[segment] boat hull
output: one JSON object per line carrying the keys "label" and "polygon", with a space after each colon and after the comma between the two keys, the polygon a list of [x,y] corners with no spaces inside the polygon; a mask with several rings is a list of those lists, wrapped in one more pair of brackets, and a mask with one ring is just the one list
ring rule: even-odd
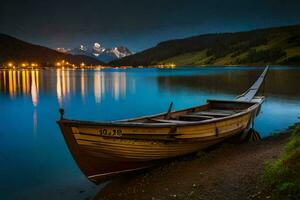
{"label": "boat hull", "polygon": [[[259,106],[254,106],[253,108],[239,115],[218,121],[214,121],[206,123],[185,125],[183,126],[158,126],[144,127],[109,124],[89,123],[79,121],[59,120],[59,124],[69,149],[78,165],[82,171],[89,179],[95,183],[99,183],[107,180],[117,175],[150,167],[168,159],[192,153],[201,150],[218,143],[241,132],[249,127],[249,122]],[[103,134],[103,130],[112,131],[116,134]],[[123,134],[117,134],[120,129]]]}

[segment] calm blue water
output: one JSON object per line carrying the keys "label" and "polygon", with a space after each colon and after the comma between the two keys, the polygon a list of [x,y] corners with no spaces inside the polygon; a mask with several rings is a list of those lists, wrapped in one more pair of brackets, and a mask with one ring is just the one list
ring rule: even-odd
{"label": "calm blue water", "polygon": [[[232,99],[245,90],[253,83],[261,72],[263,68],[251,67],[210,67],[206,68],[144,69],[69,70],[37,70],[29,71],[5,70],[0,71],[0,173],[0,190],[2,199],[83,199],[92,196],[99,188],[88,181],[80,172],[69,153],[56,122],[59,117],[58,108],[62,106],[65,110],[65,117],[86,120],[114,120],[134,117],[166,111],[170,102],[173,101],[175,109],[179,109],[205,103],[206,99]],[[300,89],[299,85],[300,75],[300,68],[285,67],[272,67],[262,92],[267,98],[263,106],[261,115],[257,118],[255,126],[264,138],[270,134],[284,129],[300,120]]]}

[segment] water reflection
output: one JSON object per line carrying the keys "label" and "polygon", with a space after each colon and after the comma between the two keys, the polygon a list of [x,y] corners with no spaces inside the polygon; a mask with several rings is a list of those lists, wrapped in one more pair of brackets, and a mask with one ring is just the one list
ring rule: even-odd
{"label": "water reflection", "polygon": [[[38,101],[38,93],[39,79],[39,75],[38,77],[39,71],[31,71],[31,92],[32,102],[34,107],[37,107]],[[19,81],[17,86],[20,87]],[[19,70],[18,73],[19,75]]]}
{"label": "water reflection", "polygon": [[[214,93],[227,93],[231,94],[236,95],[243,93],[257,78],[261,72],[261,70],[243,70],[237,71],[227,70],[222,73],[206,74],[198,74],[183,76],[159,76],[157,80],[160,90],[172,92],[179,91],[184,91],[199,92],[204,91]],[[288,99],[300,99],[300,87],[298,87],[299,82],[300,78],[300,68],[280,68],[272,67],[269,71],[265,83],[261,89],[260,93],[264,93],[265,96],[274,97],[278,97]]]}
{"label": "water reflection", "polygon": [[86,82],[85,74],[83,70],[82,70],[80,75],[81,85],[81,95],[83,99],[84,99],[86,92],[86,86],[85,88],[86,83],[85,80]]}
{"label": "water reflection", "polygon": [[[31,95],[32,103],[34,107],[33,116],[33,129],[34,135],[36,135],[37,129],[37,123],[38,125],[37,118],[37,109],[38,101],[39,83],[39,71],[31,71]],[[18,80],[18,87],[20,86],[20,82]],[[18,75],[19,73],[21,71],[18,71]]]}
{"label": "water reflection", "polygon": [[125,97],[126,95],[126,77],[124,72],[120,72],[122,73],[114,73],[112,78],[116,81],[113,82],[116,83],[111,85],[111,86],[113,93],[113,97],[118,100],[121,97]]}
{"label": "water reflection", "polygon": [[0,71],[0,88],[1,92],[6,93],[10,96],[11,99],[13,99],[18,95],[29,95],[31,92],[32,100],[34,106],[37,106],[37,102],[39,87],[39,71],[23,71],[10,70],[6,71]]}
{"label": "water reflection", "polygon": [[39,94],[39,82],[40,84],[39,71],[37,70],[27,71],[13,70],[10,70],[6,71],[0,71],[0,86],[1,92],[2,92],[9,95],[9,97],[13,100],[19,95],[26,95],[31,96],[31,99],[34,110],[33,111],[33,129],[34,133],[36,133],[37,127],[37,110]]}
{"label": "water reflection", "polygon": [[94,82],[94,87],[95,85],[94,90],[95,102],[98,103],[101,101],[101,97],[103,96],[104,92],[105,85],[103,84],[106,83],[102,80],[105,80],[101,77],[103,77],[103,72],[101,72],[97,71],[96,73],[95,71]]}
{"label": "water reflection", "polygon": [[[119,100],[126,97],[127,87],[126,72],[113,72],[93,71],[81,70],[81,72],[74,70],[68,70],[58,69],[53,71],[33,70],[6,70],[0,71],[0,92],[7,94],[13,99],[20,95],[31,96],[33,107],[37,107],[38,103],[38,97],[40,88],[44,92],[56,93],[56,95],[59,106],[63,107],[63,102],[69,99],[71,95],[80,94],[83,100],[84,100],[87,94],[93,93],[95,102],[100,103],[106,95],[110,95],[115,100]],[[130,91],[134,90],[136,88],[131,86]]]}
{"label": "water reflection", "polygon": [[58,102],[60,107],[62,107],[62,92],[61,83],[61,79],[60,70],[57,70],[57,74],[56,77],[57,75],[56,88]]}

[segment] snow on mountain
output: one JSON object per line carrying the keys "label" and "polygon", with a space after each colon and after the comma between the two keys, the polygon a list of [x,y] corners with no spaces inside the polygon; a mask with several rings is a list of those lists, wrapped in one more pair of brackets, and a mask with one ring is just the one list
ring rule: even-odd
{"label": "snow on mountain", "polygon": [[122,58],[126,56],[133,54],[131,53],[133,52],[129,51],[129,49],[123,46],[119,46],[121,47],[116,47],[111,49],[111,52],[117,56],[118,58]]}
{"label": "snow on mountain", "polygon": [[106,50],[105,49],[105,48],[100,45],[102,44],[96,43],[95,42],[92,51],[93,49],[93,55],[97,57]]}
{"label": "snow on mountain", "polygon": [[[79,47],[73,49],[68,52],[64,51],[66,53],[70,53],[74,55],[86,55],[91,56],[99,60],[107,63],[113,60],[119,59],[133,54],[127,47],[122,46],[111,48],[106,48],[101,45],[101,44],[96,42],[92,47],[87,47],[81,44]],[[59,48],[62,49],[64,48]]]}
{"label": "snow on mountain", "polygon": [[89,49],[85,46],[81,44],[82,45],[78,45],[80,46],[76,48],[70,50],[69,53],[75,55],[81,55],[92,56],[92,55]]}
{"label": "snow on mountain", "polygon": [[66,54],[70,53],[71,49],[61,48],[56,48],[56,51],[63,53],[67,53]]}

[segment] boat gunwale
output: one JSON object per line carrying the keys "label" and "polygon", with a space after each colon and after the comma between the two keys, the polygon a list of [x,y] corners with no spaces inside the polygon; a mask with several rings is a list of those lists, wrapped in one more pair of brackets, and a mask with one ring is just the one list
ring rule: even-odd
{"label": "boat gunwale", "polygon": [[[61,119],[56,123],[71,124],[77,125],[98,126],[113,126],[122,127],[127,128],[125,127],[158,128],[168,128],[176,126],[176,127],[193,126],[219,122],[224,120],[236,118],[249,113],[262,104],[264,100],[263,97],[262,97],[260,102],[237,101],[227,100],[207,100],[208,103],[212,101],[216,102],[239,103],[252,104],[251,106],[245,109],[240,112],[227,116],[199,121],[184,122],[179,123],[173,122],[167,123],[152,123],[134,122],[133,120],[152,118],[165,115],[167,113],[162,113],[151,115],[144,116],[136,118],[114,121],[107,121],[109,122],[102,121],[98,122],[90,121],[65,119]],[[198,105],[200,106],[196,106],[171,112],[171,114],[173,113],[180,112],[195,108],[202,106],[203,105]],[[206,105],[208,104],[203,104]]]}

